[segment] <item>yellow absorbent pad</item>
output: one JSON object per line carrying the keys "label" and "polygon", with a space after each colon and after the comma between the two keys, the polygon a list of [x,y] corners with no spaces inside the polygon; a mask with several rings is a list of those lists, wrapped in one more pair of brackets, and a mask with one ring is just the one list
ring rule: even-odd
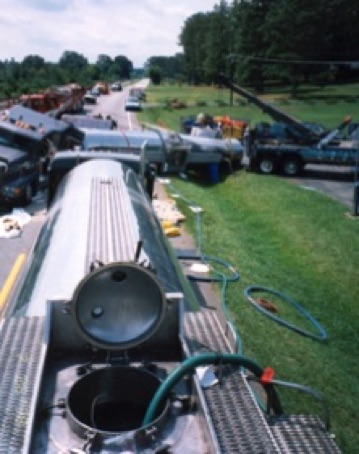
{"label": "yellow absorbent pad", "polygon": [[171,237],[181,236],[180,235],[180,229],[177,227],[174,226],[170,227],[164,228],[164,232],[166,236]]}

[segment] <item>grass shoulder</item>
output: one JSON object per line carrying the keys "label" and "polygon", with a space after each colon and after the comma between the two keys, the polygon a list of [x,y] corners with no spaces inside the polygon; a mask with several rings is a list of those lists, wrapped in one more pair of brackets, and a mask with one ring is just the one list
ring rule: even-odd
{"label": "grass shoulder", "polygon": [[[328,400],[331,408],[333,428],[343,452],[352,452],[359,439],[352,416],[359,401],[357,382],[358,367],[354,356],[359,346],[357,308],[355,302],[359,293],[359,282],[357,278],[357,265],[359,261],[359,223],[350,221],[343,206],[322,194],[307,191],[280,178],[269,177],[238,171],[219,184],[211,186],[203,185],[197,180],[183,181],[179,179],[172,182],[180,192],[203,208],[201,235],[203,252],[229,262],[239,271],[241,278],[239,282],[230,285],[228,289],[228,306],[244,343],[244,353],[264,366],[270,365],[277,371],[278,377],[310,386],[322,392]],[[275,324],[254,310],[245,300],[243,292],[249,285],[257,285],[278,290],[294,299],[313,315],[329,333],[328,343],[320,343],[304,337]],[[311,330],[306,321],[284,305],[279,305],[280,315],[292,323]],[[187,228],[196,236],[194,214],[183,205],[187,220]],[[303,398],[290,400],[294,411],[302,411]]]}
{"label": "grass shoulder", "polygon": [[[359,346],[358,306],[359,222],[350,219],[344,206],[319,192],[307,191],[281,178],[248,173],[242,169],[228,176],[217,185],[208,185],[194,176],[185,181],[175,178],[172,183],[186,198],[192,200],[203,208],[201,235],[203,252],[227,261],[239,271],[241,277],[239,281],[228,286],[228,307],[243,341],[244,353],[264,366],[273,366],[279,378],[304,384],[321,391],[328,401],[331,409],[332,427],[342,452],[350,454],[356,452],[359,440],[356,424],[356,416],[359,400],[357,351]],[[233,108],[228,105],[229,91],[215,87],[171,86],[149,87],[148,98],[157,107],[144,109],[140,119],[179,131],[182,117],[203,112],[213,115],[229,115],[234,118],[246,119],[252,125],[259,121],[270,120],[255,107],[237,101]],[[291,99],[283,92],[268,94],[269,98],[281,108],[301,120],[316,121],[328,127],[335,127],[347,113],[355,120],[359,118],[359,103],[349,102],[357,94],[358,84],[350,86],[327,87],[323,89],[310,88],[297,99]],[[274,323],[253,309],[244,298],[243,292],[249,285],[258,285],[278,290],[294,299],[313,315],[326,330],[329,337],[328,343],[321,343],[301,336]],[[280,316],[295,324],[300,324],[309,329],[305,320],[277,301]],[[307,411],[312,402],[303,404],[302,396],[296,396],[289,401],[295,412]],[[183,205],[182,209],[187,217],[186,227],[195,237],[196,233],[194,214]],[[166,99],[175,98],[187,106],[177,110],[169,108]],[[224,100],[224,104],[216,103],[216,99]]]}

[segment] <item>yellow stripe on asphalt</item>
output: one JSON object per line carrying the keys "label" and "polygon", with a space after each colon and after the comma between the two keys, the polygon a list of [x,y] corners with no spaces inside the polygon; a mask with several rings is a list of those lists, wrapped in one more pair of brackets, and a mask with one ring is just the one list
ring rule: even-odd
{"label": "yellow stripe on asphalt", "polygon": [[25,260],[26,255],[23,253],[18,256],[10,272],[0,293],[0,315],[5,307],[5,304],[10,293],[17,278],[23,264]]}

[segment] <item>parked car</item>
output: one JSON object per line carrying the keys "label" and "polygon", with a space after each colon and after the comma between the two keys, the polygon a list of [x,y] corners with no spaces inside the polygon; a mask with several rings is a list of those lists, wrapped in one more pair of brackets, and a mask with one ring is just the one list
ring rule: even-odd
{"label": "parked car", "polygon": [[125,102],[125,110],[128,111],[141,111],[142,109],[141,104],[138,98],[136,97],[129,97]]}
{"label": "parked car", "polygon": [[97,102],[97,96],[93,94],[91,90],[90,90],[85,93],[84,98],[85,103],[92,104],[96,104]]}
{"label": "parked car", "polygon": [[30,203],[33,197],[38,191],[40,175],[40,170],[39,159],[30,153],[2,145],[0,145],[0,162],[3,170],[2,181],[0,187],[0,201],[7,205],[26,205]]}
{"label": "parked car", "polygon": [[94,91],[95,89],[98,93],[98,95],[105,95],[109,94],[109,87],[107,83],[103,81],[100,81],[96,83],[92,90],[94,93],[95,94],[96,94]]}
{"label": "parked car", "polygon": [[122,91],[122,86],[120,82],[117,82],[113,83],[110,87],[111,90],[114,91]]}
{"label": "parked car", "polygon": [[96,96],[100,96],[102,94],[100,86],[96,85],[95,85],[90,91],[92,95]]}
{"label": "parked car", "polygon": [[139,99],[141,101],[146,101],[146,94],[144,90],[142,88],[138,87],[134,87],[130,89],[129,94],[131,97],[135,97]]}

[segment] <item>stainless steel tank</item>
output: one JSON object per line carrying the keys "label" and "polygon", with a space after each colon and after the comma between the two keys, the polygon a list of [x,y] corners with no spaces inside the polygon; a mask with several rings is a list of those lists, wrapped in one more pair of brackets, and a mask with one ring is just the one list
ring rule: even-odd
{"label": "stainless steel tank", "polygon": [[166,292],[182,292],[185,296],[186,304],[194,308],[198,308],[195,296],[185,278],[173,251],[162,231],[149,199],[136,174],[127,166],[116,161],[98,159],[80,164],[68,174],[60,184],[34,249],[29,258],[24,283],[19,285],[20,292],[14,296],[12,304],[14,312],[30,315],[46,315],[46,301],[55,299],[70,300],[77,285],[98,263],[105,264],[116,262],[136,262],[153,271]]}

